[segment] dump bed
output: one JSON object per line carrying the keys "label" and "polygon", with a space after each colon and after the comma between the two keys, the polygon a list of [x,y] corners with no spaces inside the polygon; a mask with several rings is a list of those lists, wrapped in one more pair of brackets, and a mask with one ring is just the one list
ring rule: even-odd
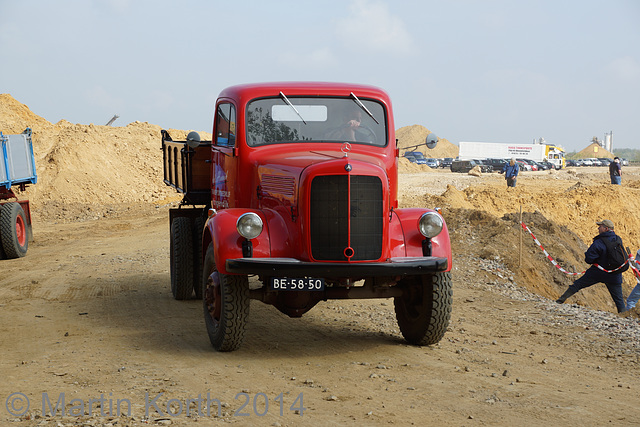
{"label": "dump bed", "polygon": [[184,195],[183,202],[192,205],[209,205],[211,198],[210,173],[211,141],[200,142],[197,147],[191,148],[186,141],[173,141],[167,130],[162,130],[162,142],[164,173],[164,182]]}
{"label": "dump bed", "polygon": [[1,151],[0,156],[0,187],[5,187],[8,191],[12,185],[23,184],[36,184],[37,178],[32,144],[31,131],[28,127],[22,134],[10,135],[4,135],[0,132]]}

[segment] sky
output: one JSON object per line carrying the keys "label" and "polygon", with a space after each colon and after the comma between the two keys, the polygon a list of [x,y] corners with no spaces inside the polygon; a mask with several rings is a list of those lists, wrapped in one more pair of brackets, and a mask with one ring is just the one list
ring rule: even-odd
{"label": "sky", "polygon": [[0,93],[7,93],[53,124],[62,119],[74,123],[104,125],[117,113],[116,127],[140,120],[167,128],[212,132],[214,102],[222,89],[235,84],[269,81],[321,81],[371,84],[385,89],[392,98],[396,129],[418,123],[451,142],[472,141],[528,143],[542,137],[546,142],[563,146],[568,151],[579,151],[591,144],[591,139],[612,131],[613,148],[640,148],[640,0],[548,0],[526,1],[500,0],[268,0],[180,0],[0,0]]}

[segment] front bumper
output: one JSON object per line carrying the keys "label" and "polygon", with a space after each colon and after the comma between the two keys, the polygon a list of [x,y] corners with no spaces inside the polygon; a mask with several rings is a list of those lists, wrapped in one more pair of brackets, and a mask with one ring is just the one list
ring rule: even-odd
{"label": "front bumper", "polygon": [[287,277],[312,277],[335,278],[364,277],[391,276],[425,275],[445,271],[448,267],[448,258],[436,257],[399,257],[391,258],[386,262],[363,263],[305,262],[292,258],[247,258],[227,259],[226,264],[226,269],[229,273]]}

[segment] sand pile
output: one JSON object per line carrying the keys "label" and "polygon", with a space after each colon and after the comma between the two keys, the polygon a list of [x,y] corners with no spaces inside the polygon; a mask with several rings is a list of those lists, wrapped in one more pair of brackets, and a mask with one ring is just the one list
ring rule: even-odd
{"label": "sand pile", "polygon": [[548,220],[558,224],[562,224],[575,233],[584,241],[589,243],[597,231],[594,223],[597,219],[610,218],[616,223],[616,232],[627,242],[634,247],[640,243],[640,200],[637,186],[640,181],[632,181],[623,186],[598,183],[583,186],[580,182],[566,189],[560,187],[555,189],[544,186],[519,186],[506,192],[494,185],[477,185],[461,191],[451,186],[442,196],[430,196],[427,204],[457,208],[480,210],[496,217],[517,211],[522,207],[523,212],[541,212]]}
{"label": "sand pile", "polygon": [[[115,205],[142,202],[162,203],[167,200],[174,200],[179,197],[175,191],[163,183],[161,143],[161,127],[144,122],[135,122],[123,127],[119,127],[73,124],[63,120],[54,125],[31,112],[27,107],[6,94],[1,94],[0,99],[0,129],[6,134],[21,133],[27,126],[33,130],[33,141],[38,183],[27,188],[24,196],[30,199],[35,213],[47,217],[66,217],[77,218],[99,216]],[[184,139],[187,131],[179,130],[169,130],[174,139]],[[200,131],[202,139],[211,139],[211,134]]]}
{"label": "sand pile", "polygon": [[419,151],[429,158],[439,158],[450,157],[454,158],[458,156],[459,150],[458,146],[451,143],[446,139],[439,137],[437,146],[433,149],[429,149],[424,145],[427,135],[431,132],[423,126],[419,125],[413,125],[400,128],[396,132],[396,136],[401,155],[406,151],[405,148],[420,145],[418,147],[409,151]]}
{"label": "sand pile", "polygon": [[54,127],[49,121],[35,114],[25,105],[18,102],[10,94],[0,94],[0,130],[5,134],[17,134],[23,132],[27,126],[40,130],[47,129]]}
{"label": "sand pile", "polygon": [[[618,186],[597,182],[584,183],[580,181],[572,185],[554,185],[554,179],[540,180],[532,185],[525,184],[523,180],[517,188],[506,191],[503,183],[482,183],[460,190],[450,184],[442,195],[425,195],[421,203],[425,206],[440,206],[444,208],[444,215],[452,235],[451,239],[454,253],[477,254],[480,258],[503,261],[511,270],[518,272],[518,283],[533,292],[554,300],[578,277],[564,274],[552,265],[527,232],[523,232],[522,258],[520,258],[520,206],[523,213],[523,222],[528,225],[547,251],[567,271],[579,273],[589,267],[584,261],[584,252],[597,232],[596,219],[612,219],[616,225],[616,233],[622,237],[624,243],[635,254],[640,245],[640,175],[627,173],[625,185]],[[573,300],[590,307],[616,312],[605,286],[595,286],[584,291]],[[633,275],[630,271],[623,274],[625,296],[636,285]]]}

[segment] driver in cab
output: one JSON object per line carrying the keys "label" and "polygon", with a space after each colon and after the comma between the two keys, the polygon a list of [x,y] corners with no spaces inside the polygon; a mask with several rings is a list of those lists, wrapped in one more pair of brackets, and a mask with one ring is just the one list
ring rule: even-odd
{"label": "driver in cab", "polygon": [[[362,120],[362,112],[358,109],[352,109],[344,116],[344,124],[328,132],[326,136],[327,139],[354,142],[358,140],[356,133],[360,127]],[[361,134],[360,141],[362,137],[362,132],[357,132]]]}

